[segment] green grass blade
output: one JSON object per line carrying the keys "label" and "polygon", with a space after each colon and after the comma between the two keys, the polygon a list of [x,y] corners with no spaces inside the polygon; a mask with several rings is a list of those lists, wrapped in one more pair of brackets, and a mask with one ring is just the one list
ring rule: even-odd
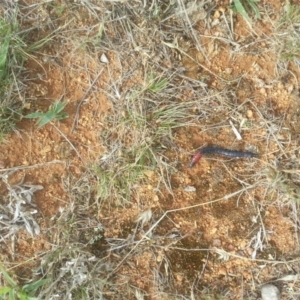
{"label": "green grass blade", "polygon": [[5,38],[1,43],[0,61],[0,66],[1,70],[4,66],[6,66],[7,59],[7,55],[9,47],[9,41],[11,41],[7,38]]}
{"label": "green grass blade", "polygon": [[16,294],[14,289],[11,289],[9,292],[9,300],[15,300],[16,298]]}
{"label": "green grass blade", "polygon": [[38,41],[35,43],[31,45],[26,49],[28,53],[36,51],[41,48],[50,41],[52,40],[52,39],[51,35],[49,35],[43,39]]}
{"label": "green grass blade", "polygon": [[42,127],[53,120],[55,118],[55,114],[51,112],[46,112],[48,113],[43,114],[43,116],[39,118],[37,122],[38,128],[41,128]]}
{"label": "green grass blade", "polygon": [[2,273],[5,280],[9,285],[13,287],[17,286],[17,284],[9,275],[5,270],[2,264],[0,262],[0,270]]}
{"label": "green grass blade", "polygon": [[251,20],[245,9],[240,0],[234,0],[234,4],[237,11],[239,13],[248,21],[250,22]]}
{"label": "green grass blade", "polygon": [[256,0],[251,0],[253,1],[249,1],[249,4],[252,9],[254,12],[255,16],[257,19],[261,19],[261,15],[256,4],[254,3],[256,2],[260,2]]}
{"label": "green grass blade", "polygon": [[57,114],[61,112],[65,107],[67,103],[66,101],[63,102],[55,101],[50,110],[56,113]]}
{"label": "green grass blade", "polygon": [[9,40],[7,37],[2,43],[1,47],[0,56],[0,79],[4,77],[6,73],[7,57],[9,46]]}
{"label": "green grass blade", "polygon": [[69,117],[69,114],[65,112],[64,112],[62,113],[61,113],[58,115],[56,117],[57,120],[62,120]]}
{"label": "green grass blade", "polygon": [[35,113],[31,113],[23,117],[28,118],[38,118],[43,116],[44,114],[40,112],[33,112]]}
{"label": "green grass blade", "polygon": [[34,294],[37,290],[38,289],[49,281],[48,279],[42,279],[40,280],[39,280],[35,282],[28,284],[27,284],[23,286],[23,290],[27,292],[29,296],[34,296]]}
{"label": "green grass blade", "polygon": [[11,289],[11,287],[1,287],[0,290],[0,295],[4,295],[9,293]]}

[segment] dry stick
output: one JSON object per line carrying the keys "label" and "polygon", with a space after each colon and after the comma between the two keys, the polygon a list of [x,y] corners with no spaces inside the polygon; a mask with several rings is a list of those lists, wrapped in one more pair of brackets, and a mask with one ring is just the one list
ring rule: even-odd
{"label": "dry stick", "polygon": [[[204,251],[214,251],[217,253],[225,253],[225,254],[234,258],[246,260],[250,260],[254,262],[272,263],[277,264],[291,263],[300,261],[300,259],[293,259],[289,261],[270,260],[262,259],[250,259],[247,257],[231,253],[228,252],[222,249],[219,249],[215,247],[213,248],[197,248],[189,249],[178,247],[168,247],[168,249],[176,250],[181,251],[187,251],[185,252],[191,251],[195,252]],[[164,249],[166,247],[162,246],[157,246],[155,247]]]}
{"label": "dry stick", "polygon": [[82,157],[79,152],[78,152],[76,148],[72,143],[61,130],[57,127],[55,125],[52,121],[51,123],[52,125],[62,136],[69,144],[76,153],[79,158],[82,162],[84,165],[85,163]]}
{"label": "dry stick", "polygon": [[194,205],[181,208],[174,209],[166,211],[156,222],[154,225],[152,225],[150,229],[145,233],[143,238],[128,252],[122,260],[115,268],[107,277],[108,278],[114,274],[120,267],[133,251],[146,239],[148,234],[169,214],[170,213],[191,209],[210,204],[222,201],[223,200],[227,200],[239,194],[240,193],[253,188],[258,184],[254,184],[250,186],[249,186],[230,194],[226,195],[223,197],[207,202]]}
{"label": "dry stick", "polygon": [[[249,260],[257,262],[269,263],[278,264],[284,264],[298,262],[300,261],[300,258],[287,261],[270,260],[260,259],[250,259],[246,257],[241,256],[236,254],[225,252],[227,251],[222,250],[222,252],[226,253],[227,255],[238,259]],[[216,248],[210,250],[215,251],[217,252],[221,250]]]}
{"label": "dry stick", "polygon": [[29,166],[19,166],[10,168],[0,169],[0,172],[13,171],[21,170],[26,169],[30,169],[37,168],[52,164],[56,164],[61,163],[65,164],[65,162],[60,160],[53,160],[53,161],[37,164]]}
{"label": "dry stick", "polygon": [[230,10],[230,20],[231,22],[230,27],[227,21],[227,19],[225,15],[225,13],[226,12],[222,11],[222,17],[223,19],[226,24],[228,30],[230,34],[232,41],[234,38],[233,24],[232,21],[232,10]]}
{"label": "dry stick", "polygon": [[[236,42],[235,42],[232,40],[222,37],[216,36],[206,35],[198,34],[199,36],[207,38],[215,39],[219,40],[228,44],[230,44],[234,46],[239,49],[241,48],[240,44]],[[262,40],[263,41],[266,39]]]}
{"label": "dry stick", "polygon": [[71,133],[73,133],[75,126],[77,126],[79,114],[81,106],[83,103],[83,102],[88,95],[95,84],[97,80],[98,80],[104,69],[105,68],[102,68],[93,81],[90,87],[89,87],[80,101],[77,107],[76,112],[72,126]]}

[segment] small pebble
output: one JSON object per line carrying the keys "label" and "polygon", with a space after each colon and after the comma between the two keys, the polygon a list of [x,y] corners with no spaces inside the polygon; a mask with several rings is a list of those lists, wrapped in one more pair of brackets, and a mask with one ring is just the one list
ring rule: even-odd
{"label": "small pebble", "polygon": [[266,284],[262,286],[261,291],[261,296],[263,300],[279,300],[280,298],[280,292],[278,288],[274,285],[270,284]]}
{"label": "small pebble", "polygon": [[185,192],[195,192],[196,190],[197,189],[193,186],[186,186],[184,189]]}
{"label": "small pebble", "polygon": [[108,64],[109,62],[107,56],[103,53],[100,58],[100,60],[103,64],[104,63]]}
{"label": "small pebble", "polygon": [[216,10],[213,16],[214,19],[219,19],[220,17],[220,12],[217,10]]}
{"label": "small pebble", "polygon": [[212,246],[217,247],[221,247],[222,244],[220,239],[214,239],[212,242]]}
{"label": "small pebble", "polygon": [[250,120],[253,116],[253,111],[251,110],[247,110],[247,116]]}

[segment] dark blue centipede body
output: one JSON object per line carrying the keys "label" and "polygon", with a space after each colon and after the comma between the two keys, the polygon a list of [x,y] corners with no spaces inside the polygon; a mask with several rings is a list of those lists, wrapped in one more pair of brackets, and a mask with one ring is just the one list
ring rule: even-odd
{"label": "dark blue centipede body", "polygon": [[249,151],[240,151],[227,149],[216,147],[206,147],[199,150],[202,154],[203,155],[220,155],[235,158],[248,158],[257,157],[257,154]]}
{"label": "dark blue centipede body", "polygon": [[203,155],[217,155],[226,156],[232,158],[249,158],[258,157],[258,154],[248,151],[241,151],[226,149],[218,147],[215,147],[209,146],[203,148],[196,152],[196,153],[192,158],[192,159],[190,163],[190,168],[194,166],[200,159]]}

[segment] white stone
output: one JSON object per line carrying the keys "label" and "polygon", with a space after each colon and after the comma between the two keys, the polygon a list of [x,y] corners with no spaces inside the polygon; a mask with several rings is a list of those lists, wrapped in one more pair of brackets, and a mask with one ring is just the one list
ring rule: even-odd
{"label": "white stone", "polygon": [[261,296],[263,300],[279,300],[280,298],[280,294],[279,289],[275,286],[271,284],[266,284],[262,286],[261,291]]}

